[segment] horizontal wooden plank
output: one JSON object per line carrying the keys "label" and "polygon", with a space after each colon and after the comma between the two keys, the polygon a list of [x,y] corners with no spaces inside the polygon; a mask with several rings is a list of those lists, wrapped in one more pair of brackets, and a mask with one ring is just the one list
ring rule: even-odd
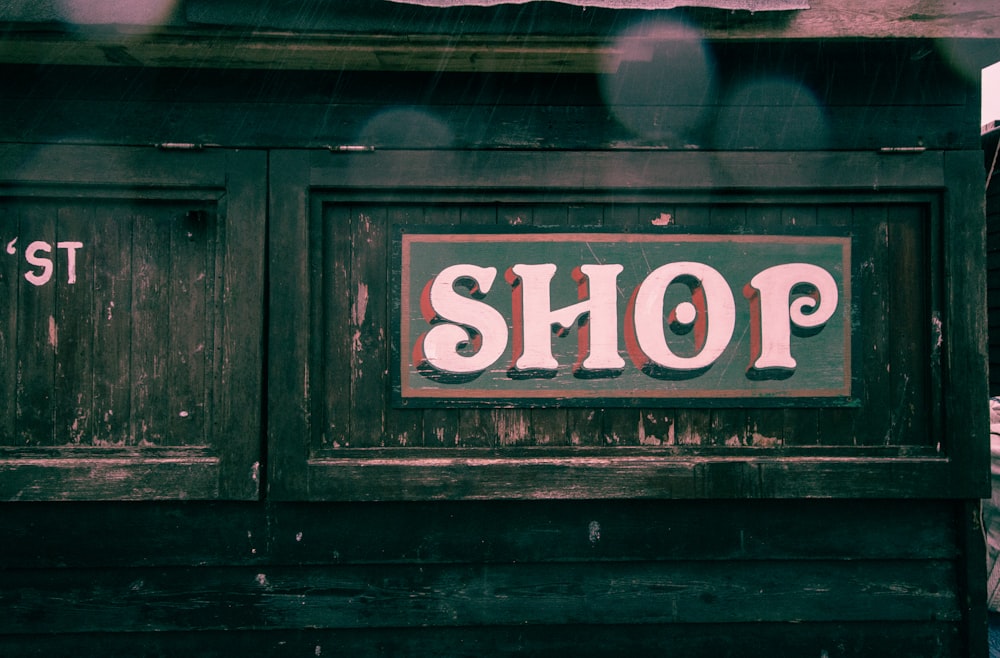
{"label": "horizontal wooden plank", "polygon": [[855,503],[839,501],[753,502],[735,504],[728,501],[565,501],[421,504],[335,505],[331,506],[281,505],[271,525],[273,559],[280,563],[323,563],[336,551],[338,563],[418,560],[430,562],[476,560],[501,563],[586,560],[805,559],[843,558],[950,559],[955,553],[949,504],[925,501],[919,504],[884,501],[865,503],[866,514],[857,514]]}
{"label": "horizontal wooden plank", "polygon": [[0,137],[12,141],[65,141],[68,130],[76,142],[125,144],[175,142],[222,144],[229,146],[321,146],[365,141],[380,148],[473,147],[595,148],[656,145],[669,148],[876,149],[887,145],[978,149],[979,143],[977,81],[956,73],[947,52],[938,52],[919,41],[896,40],[888,42],[767,42],[706,44],[707,67],[703,93],[695,100],[676,93],[663,53],[639,57],[611,75],[578,72],[477,74],[434,69],[430,72],[353,71],[303,71],[284,66],[280,77],[256,70],[168,69],[12,65],[1,93],[9,108]]}
{"label": "horizontal wooden plank", "polygon": [[655,625],[579,625],[449,628],[346,629],[309,629],[276,631],[147,632],[0,636],[0,648],[7,658],[47,655],[117,655],[135,658],[188,655],[204,658],[226,658],[233,656],[277,658],[341,654],[360,657],[442,655],[472,658],[487,656],[546,657],[556,655],[604,657],[610,655],[664,656],[671,655],[729,658],[772,658],[776,655],[819,656],[842,658],[900,655],[942,658],[967,654],[955,624],[947,622],[883,622],[827,623],[798,623]]}
{"label": "horizontal wooden plank", "polygon": [[[352,3],[352,11],[346,12],[328,7],[319,2],[308,5],[311,11],[265,3],[256,3],[249,12],[245,5],[234,0],[219,2],[197,0],[187,5],[186,18],[214,25],[264,26],[285,30],[347,29],[356,32],[417,34],[439,32],[444,29],[457,34],[465,32],[519,34],[524,25],[534,34],[584,35],[618,30],[646,19],[653,22],[681,20],[706,34],[731,39],[783,36],[791,38],[884,37],[922,36],[929,37],[994,37],[1000,30],[1000,16],[995,8],[974,0],[962,0],[932,13],[918,0],[883,0],[877,10],[860,8],[849,0],[810,0],[807,9],[800,11],[768,11],[766,3],[757,4],[755,11],[702,8],[652,11],[603,9],[599,7],[552,7],[545,3],[530,3],[526,6],[485,8],[461,6],[445,10],[403,4],[390,9],[373,0]],[[408,33],[401,26],[411,27]]]}
{"label": "horizontal wooden plank", "polygon": [[196,568],[110,570],[6,571],[0,600],[6,612],[0,620],[0,634],[32,633],[57,628],[62,632],[332,628],[577,624],[618,624],[893,621],[959,621],[953,563],[922,561],[711,562],[567,564],[354,566],[204,569]]}
{"label": "horizontal wooden plank", "polygon": [[[185,151],[166,152],[148,148],[100,148],[72,145],[55,148],[29,144],[1,144],[0,149],[0,176],[4,182],[38,186],[58,184],[69,185],[97,185],[125,188],[135,195],[137,186],[184,187],[188,196],[203,199],[217,200],[226,184],[227,153],[220,151],[189,152]],[[214,194],[197,188],[216,188]]]}
{"label": "horizontal wooden plank", "polygon": [[909,156],[868,153],[810,152],[735,152],[715,155],[662,151],[585,152],[449,151],[398,150],[353,154],[332,154],[319,151],[310,152],[310,180],[302,183],[321,188],[347,188],[360,191],[387,190],[500,191],[533,189],[543,180],[547,191],[578,190],[607,195],[612,189],[617,195],[644,190],[671,192],[717,190],[754,192],[760,194],[787,191],[855,191],[890,192],[896,190],[925,190],[945,187],[942,152],[924,152]]}
{"label": "horizontal wooden plank", "polygon": [[782,458],[778,456],[749,456],[730,458],[697,457],[683,458],[601,456],[513,458],[468,455],[449,458],[404,457],[377,459],[316,459],[308,461],[305,483],[297,483],[298,499],[360,501],[444,499],[477,500],[647,498],[819,498],[979,497],[979,482],[953,482],[947,458],[860,459],[856,458]]}
{"label": "horizontal wooden plank", "polygon": [[[13,106],[0,130],[0,141],[57,141],[69,123],[88,118],[88,133],[79,139],[86,143],[134,143],[157,144],[170,141],[249,148],[271,146],[322,148],[359,142],[379,148],[619,148],[656,146],[677,149],[817,150],[831,147],[873,151],[882,147],[913,146],[935,149],[975,148],[978,141],[964,106],[909,107],[838,107],[819,112],[814,108],[708,107],[698,114],[712,129],[691,128],[682,122],[675,131],[662,117],[670,107],[516,106],[487,107],[479,106],[419,107],[388,111],[382,106],[361,106],[227,103],[192,105],[171,104],[166,122],[162,117],[167,108],[160,104],[132,101],[116,103],[117,112],[109,113],[107,101],[74,100],[41,105],[23,104]],[[621,115],[634,125],[657,125],[653,132],[631,131],[615,119]],[[238,123],[228,119],[235,113],[244,118]],[[955,130],[963,122],[969,123],[969,130]],[[304,133],[301,126],[315,127]]]}
{"label": "horizontal wooden plank", "polygon": [[268,518],[259,505],[240,502],[200,501],[196,503],[163,502],[147,503],[131,502],[119,504],[88,502],[60,502],[4,503],[0,507],[0,534],[9,538],[0,554],[0,566],[5,567],[43,568],[50,567],[95,568],[126,566],[171,566],[184,565],[255,564],[266,557],[268,542],[265,530]]}
{"label": "horizontal wooden plank", "polygon": [[[394,106],[444,109],[454,106],[604,106],[610,104],[685,105],[667,92],[671,82],[656,73],[657,63],[637,52],[629,66],[611,75],[584,73],[496,73],[488,75],[461,72],[325,71],[282,70],[281,75],[254,69],[171,68],[166,70],[133,67],[8,65],[3,97],[28,97],[66,102],[74,100],[163,103],[174,105],[223,103],[329,105],[385,107]],[[715,42],[704,44],[711,54],[710,83],[695,103],[712,107],[748,105],[802,107],[814,106],[818,102],[826,107],[929,107],[941,105],[962,106],[976,100],[978,83],[958,74],[944,52],[929,50],[926,41],[889,40],[824,42],[776,41],[747,43]],[[623,95],[613,84],[617,76],[659,82]],[[652,52],[649,56],[666,60],[667,52]],[[126,120],[126,112],[109,113]]]}
{"label": "horizontal wooden plank", "polygon": [[535,501],[531,502],[328,504],[304,503],[162,503],[150,504],[58,503],[6,504],[0,507],[0,534],[6,541],[0,556],[0,568],[99,568],[201,565],[269,565],[480,562],[494,564],[536,562],[619,561],[857,559],[952,559],[956,558],[954,505],[940,501],[866,501],[861,512],[856,502],[831,500],[787,501]]}
{"label": "horizontal wooden plank", "polygon": [[[980,68],[989,63],[989,44],[1000,32],[1000,15],[974,0],[932,14],[916,0],[893,0],[879,5],[879,11],[861,12],[839,0],[821,0],[802,12],[671,11],[650,13],[562,7],[550,8],[543,2],[515,8],[433,10],[376,3],[360,13],[355,2],[348,12],[316,2],[293,11],[280,4],[250,8],[234,3],[190,13],[201,16],[195,24],[174,21],[151,30],[148,26],[113,26],[114,14],[86,22],[63,29],[39,25],[39,20],[9,23],[8,35],[0,45],[0,61],[152,67],[209,66],[228,69],[247,68],[457,71],[613,71],[647,41],[657,41],[666,27],[694,39],[737,40],[867,38],[943,38],[987,41],[987,46],[946,45]],[[65,15],[47,19],[65,22]]]}
{"label": "horizontal wooden plank", "polygon": [[209,499],[219,497],[220,487],[220,465],[218,457],[208,456],[175,457],[164,459],[148,457],[104,458],[92,455],[85,458],[54,458],[41,456],[33,458],[0,460],[0,499],[12,501],[67,500],[130,500]]}

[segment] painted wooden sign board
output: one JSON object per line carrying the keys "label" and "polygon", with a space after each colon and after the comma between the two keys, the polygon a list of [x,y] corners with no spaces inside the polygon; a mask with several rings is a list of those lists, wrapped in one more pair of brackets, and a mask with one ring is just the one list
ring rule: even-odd
{"label": "painted wooden sign board", "polygon": [[744,400],[752,404],[848,404],[851,394],[851,288],[850,237],[825,235],[749,235],[577,232],[470,233],[454,226],[445,232],[399,230],[394,277],[399,303],[394,337],[396,402],[403,406],[469,405],[530,406],[622,406]]}

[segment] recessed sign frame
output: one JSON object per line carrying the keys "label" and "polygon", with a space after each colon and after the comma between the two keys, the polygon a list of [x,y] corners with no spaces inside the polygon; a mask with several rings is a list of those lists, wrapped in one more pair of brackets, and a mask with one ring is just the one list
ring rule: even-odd
{"label": "recessed sign frame", "polygon": [[[269,346],[282,352],[268,360],[268,495],[271,500],[505,500],[641,498],[651,499],[976,497],[981,490],[964,478],[988,457],[980,440],[986,420],[975,400],[985,399],[984,352],[982,222],[975,212],[976,187],[961,182],[981,178],[982,158],[930,152],[903,159],[876,153],[749,153],[664,152],[377,151],[353,156],[291,150],[271,154]],[[608,397],[565,401],[427,399],[402,405],[399,389],[400,241],[404,231],[416,234],[481,232],[508,235],[558,232],[831,236],[851,238],[851,392],[847,398],[694,398],[633,401]],[[570,306],[559,294],[552,307]]]}
{"label": "recessed sign frame", "polygon": [[847,235],[766,235],[547,229],[471,230],[466,226],[397,228],[393,280],[399,309],[394,318],[394,385],[396,405],[417,407],[448,406],[708,406],[717,400],[757,406],[844,406],[852,403],[851,299],[851,237]]}

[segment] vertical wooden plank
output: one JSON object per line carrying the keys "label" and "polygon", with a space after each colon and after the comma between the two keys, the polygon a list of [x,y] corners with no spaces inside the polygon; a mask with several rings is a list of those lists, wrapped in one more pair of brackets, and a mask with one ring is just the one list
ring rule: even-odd
{"label": "vertical wooden plank", "polygon": [[[570,424],[570,416],[580,413],[580,410],[560,408],[548,408],[530,410],[531,442],[524,441],[535,445],[564,446],[573,444],[573,436]],[[533,207],[525,206],[502,207],[500,211],[500,222],[511,225],[522,224],[531,224],[542,226],[565,227],[569,220],[567,206],[560,204],[539,204]]]}
{"label": "vertical wooden plank", "polygon": [[927,256],[926,230],[927,218],[924,208],[914,204],[890,206],[888,210],[889,274],[889,316],[893,325],[889,338],[890,369],[894,376],[890,381],[890,442],[894,445],[922,445],[933,440],[936,430],[929,425],[928,366],[932,359],[928,329],[930,285],[927,279],[932,268]]}
{"label": "vertical wooden plank", "polygon": [[[676,444],[676,413],[674,409],[654,407],[639,410],[637,443],[641,445],[659,446]],[[638,222],[641,228],[645,230],[652,226],[669,226],[674,223],[677,210],[675,205],[657,204],[651,204],[640,207]],[[640,281],[655,269],[664,263],[644,263],[644,271],[637,273],[636,281]],[[620,289],[621,316],[624,316],[624,308],[627,304],[632,293],[632,289]],[[627,367],[635,367],[630,363]]]}
{"label": "vertical wooden plank", "polygon": [[267,455],[268,491],[275,499],[307,498],[309,494],[308,461],[311,453],[313,428],[310,422],[311,389],[318,388],[322,380],[311,381],[310,364],[315,363],[309,337],[313,283],[310,277],[310,253],[305,247],[315,242],[309,230],[311,214],[308,189],[313,156],[299,151],[277,150],[267,155],[269,188],[267,214],[270,220],[268,235],[269,282],[267,299],[269,308],[266,392],[268,426]]}
{"label": "vertical wooden plank", "polygon": [[[603,411],[602,445],[611,446],[623,446],[636,445],[639,441],[642,412],[638,409],[620,409],[610,408]],[[609,203],[603,208],[604,226],[625,232],[635,230],[639,224],[640,206],[629,204],[621,204]],[[618,300],[623,309],[629,293],[623,291],[623,297]],[[640,281],[642,277],[636,278],[624,271],[621,277]],[[627,267],[636,265],[632,264],[622,264]]]}
{"label": "vertical wooden plank", "polygon": [[974,152],[945,154],[945,177],[950,183],[949,193],[945,197],[943,232],[944,265],[947,284],[943,296],[945,330],[941,356],[948,369],[943,386],[943,401],[948,433],[945,447],[959,483],[956,487],[973,499],[989,496],[989,442],[984,439],[988,434],[986,353],[988,341],[986,321],[986,284],[984,196],[981,154]]}
{"label": "vertical wooden plank", "polygon": [[347,339],[352,342],[350,380],[355,412],[351,420],[350,446],[358,447],[385,446],[385,416],[388,403],[387,397],[388,331],[387,301],[388,296],[386,208],[379,206],[354,206],[351,217],[352,269],[348,290],[340,292],[350,299]]}
{"label": "vertical wooden plank", "polygon": [[[815,445],[818,440],[818,412],[814,409],[800,409],[789,410],[785,415],[784,440],[786,445]],[[813,227],[817,225],[817,207],[809,205],[804,206],[784,206],[782,214],[782,220],[785,225],[793,227]]]}
{"label": "vertical wooden plank", "polygon": [[[251,500],[258,497],[261,484],[261,443],[254,439],[261,434],[262,374],[264,359],[263,342],[265,263],[267,154],[259,151],[227,151],[225,162],[225,196],[218,201],[216,229],[214,237],[217,242],[215,273],[214,299],[222,303],[215,325],[223,327],[223,335],[214,345],[223,358],[213,366],[221,378],[213,407],[213,446],[220,456],[219,495],[225,498]],[[292,320],[282,316],[283,322]]]}
{"label": "vertical wooden plank", "polygon": [[[550,445],[566,445],[566,413],[564,409],[491,409],[492,422],[496,430],[497,442],[499,446],[511,446],[545,444]],[[557,224],[561,221],[565,223],[565,207],[560,205],[520,206],[499,205],[496,210],[497,224],[509,226],[525,226],[551,222]],[[499,272],[498,277],[504,274]]]}
{"label": "vertical wooden plank", "polygon": [[[676,411],[675,418],[675,442],[680,445],[709,445],[713,444],[711,423],[712,419],[710,411],[706,409],[683,408]],[[710,225],[710,207],[702,205],[690,205],[676,207],[673,217],[675,224],[685,228],[698,229],[704,229]]]}
{"label": "vertical wooden plank", "polygon": [[[460,414],[457,410],[440,408],[441,409],[428,409],[424,411],[423,438],[423,444],[427,447],[453,447],[462,444],[462,438],[460,434]],[[460,223],[462,212],[458,205],[425,205],[424,214],[424,220],[426,224],[445,225],[456,225]]]}
{"label": "vertical wooden plank", "polygon": [[[714,443],[737,447],[748,444],[747,416],[744,410],[732,408],[726,409],[720,408],[711,410],[711,431]],[[747,217],[746,207],[742,205],[717,205],[712,207],[709,217],[709,224],[713,230],[717,230],[722,233],[734,232],[746,225]],[[712,368],[745,368],[744,363],[716,363]]]}
{"label": "vertical wooden plank", "polygon": [[[784,441],[784,434],[785,416],[788,411],[780,408],[755,408],[748,411],[747,416],[747,440],[750,445],[757,447],[780,447]],[[781,230],[781,209],[771,205],[751,205],[747,211],[747,224],[751,231],[763,233]]]}
{"label": "vertical wooden plank", "polygon": [[957,548],[964,559],[960,560],[957,570],[958,601],[962,611],[962,635],[966,645],[963,655],[972,658],[985,658],[992,653],[987,650],[988,623],[987,607],[982,603],[988,598],[987,587],[988,579],[987,564],[984,558],[987,549],[983,524],[982,506],[979,500],[961,500],[954,503],[957,529]]}
{"label": "vertical wooden plank", "polygon": [[860,329],[854,337],[860,371],[861,391],[854,393],[860,399],[861,407],[857,413],[855,429],[857,443],[864,445],[880,445],[886,443],[890,433],[888,388],[890,376],[888,357],[891,326],[889,317],[888,240],[887,210],[885,206],[863,206],[854,208],[853,223],[856,238],[853,242],[857,252],[855,256],[858,262],[857,289],[865,292],[857,295],[858,320],[856,324]]}
{"label": "vertical wooden plank", "polygon": [[168,225],[171,262],[167,296],[169,324],[169,342],[166,357],[169,367],[169,389],[165,443],[169,445],[206,445],[205,424],[206,412],[204,396],[206,384],[205,355],[206,344],[204,319],[208,313],[207,249],[211,230],[215,223],[214,212],[200,208],[172,208],[164,221]]}
{"label": "vertical wooden plank", "polygon": [[[836,408],[828,408],[818,410],[819,419],[818,428],[819,435],[818,442],[822,445],[852,445],[856,443],[854,422],[856,414],[856,409]],[[818,211],[818,222],[820,226],[844,228],[852,226],[852,212],[849,206],[819,206]],[[851,272],[844,272],[845,280],[850,280]],[[852,309],[844,308],[844,312],[850,313]]]}
{"label": "vertical wooden plank", "polygon": [[95,221],[93,204],[68,201],[59,211],[56,230],[57,248],[54,252],[55,324],[57,335],[54,392],[56,409],[55,424],[55,441],[60,444],[79,445],[92,435],[93,391],[93,340],[94,336],[92,231]]}
{"label": "vertical wooden plank", "polygon": [[93,433],[89,440],[94,445],[123,445],[130,433],[131,393],[132,273],[132,237],[134,226],[132,214],[123,203],[110,203],[97,206],[92,236],[93,254],[93,312],[94,320],[93,353]]}
{"label": "vertical wooden plank", "polygon": [[22,259],[18,244],[20,242],[17,212],[13,202],[7,199],[0,199],[0,271],[0,308],[6,309],[0,320],[0,445],[16,445],[15,431],[17,384],[17,333],[19,310],[19,282]]}
{"label": "vertical wooden plank", "polygon": [[[55,352],[59,340],[55,324],[55,294],[54,271],[49,270],[50,279],[44,282],[45,267],[26,263],[19,279],[19,308],[17,330],[17,386],[16,407],[18,446],[52,445],[54,437],[54,403],[53,399]],[[32,243],[43,242],[51,247],[55,241],[56,207],[53,203],[31,200],[21,205],[19,248],[17,253],[23,258],[30,256],[36,260],[47,261],[50,267],[55,254],[53,248],[50,253],[32,250]],[[37,277],[33,283],[27,276]]]}
{"label": "vertical wooden plank", "polygon": [[[495,447],[500,440],[500,435],[503,434],[506,440],[513,442],[512,436],[527,434],[527,428],[518,426],[511,415],[512,410],[498,409],[464,409],[459,412],[459,433],[462,445],[466,447]],[[497,221],[497,206],[491,205],[466,204],[461,207],[461,225],[495,225]],[[499,279],[504,273],[498,273]]]}
{"label": "vertical wooden plank", "polygon": [[[604,421],[604,410],[597,408],[566,409],[566,427],[564,431],[568,444],[584,446],[600,446],[605,444],[602,430]],[[570,204],[566,210],[566,224],[571,230],[585,230],[590,227],[600,227],[604,219],[604,205],[599,203],[589,203],[585,204]],[[621,293],[618,302],[623,308],[627,301],[627,297]],[[545,217],[538,218],[536,214],[536,224],[542,224],[546,221]]]}
{"label": "vertical wooden plank", "polygon": [[[222,339],[222,329],[225,325],[224,310],[225,273],[224,228],[223,213],[228,204],[228,196],[221,202],[207,207],[209,226],[203,237],[204,244],[205,290],[206,297],[205,314],[199,323],[204,341],[203,365],[205,374],[204,388],[202,401],[204,413],[204,432],[206,440],[218,447],[217,429],[223,422],[217,402],[225,385],[220,373],[227,356],[222,354],[225,343]],[[230,171],[230,184],[236,178]],[[248,262],[243,267],[252,267]],[[254,279],[251,274],[247,280]],[[260,331],[264,330],[261,322]]]}
{"label": "vertical wooden plank", "polygon": [[[351,251],[352,227],[352,209],[349,204],[316,201],[311,204],[310,214],[320,214],[320,222],[310,222],[313,231],[320,231],[322,248],[308,258],[309,262],[320,263],[310,270],[322,293],[311,300],[312,314],[309,331],[320,358],[310,358],[316,372],[311,373],[322,383],[321,392],[316,391],[312,398],[312,416],[315,424],[311,429],[313,441],[319,441],[315,448],[328,449],[354,445],[352,433],[352,412],[363,413],[353,395],[353,387],[345,387],[343,383],[351,380],[355,347],[354,337],[345,327],[351,317],[351,305],[352,295],[348,294],[353,278],[353,263]],[[308,251],[312,248],[299,247]]]}
{"label": "vertical wooden plank", "polygon": [[126,440],[128,445],[149,446],[163,445],[168,430],[166,420],[168,397],[168,363],[162,346],[169,345],[171,324],[169,301],[169,288],[171,253],[165,246],[170,244],[169,224],[155,208],[147,204],[139,204],[134,208],[132,252],[132,305],[131,368],[130,377],[132,389],[131,430]]}
{"label": "vertical wooden plank", "polygon": [[[418,446],[422,444],[423,430],[423,411],[416,409],[396,409],[391,406],[391,385],[392,377],[387,373],[386,379],[387,395],[387,410],[386,431],[387,443],[396,446]],[[423,206],[413,205],[402,206],[390,206],[387,210],[387,226],[386,256],[389,267],[393,267],[392,238],[396,233],[396,227],[400,225],[406,226],[423,223],[424,217]],[[390,309],[395,309],[399,300],[389,298],[387,293],[386,301]],[[389,353],[387,369],[395,365]],[[392,326],[391,315],[387,315],[388,327]],[[401,355],[405,358],[409,355]]]}

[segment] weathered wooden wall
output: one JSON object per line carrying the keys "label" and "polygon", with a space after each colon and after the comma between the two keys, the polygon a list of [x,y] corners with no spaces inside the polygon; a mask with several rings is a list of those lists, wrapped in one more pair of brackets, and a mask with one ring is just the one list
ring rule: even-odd
{"label": "weathered wooden wall", "polygon": [[628,10],[573,6],[554,2],[530,2],[488,7],[469,6],[440,9],[382,0],[363,0],[278,2],[223,0],[173,0],[126,8],[118,5],[14,2],[0,6],[0,21],[5,25],[5,38],[0,40],[0,62],[159,67],[196,66],[274,70],[328,70],[335,69],[421,71],[611,72],[659,33],[680,30],[700,38],[753,43],[770,40],[928,39],[970,79],[976,79],[980,68],[997,60],[1000,12],[991,0],[883,0],[873,7],[859,7],[851,0],[811,0],[808,9],[788,11],[756,11],[682,7],[669,10]]}
{"label": "weathered wooden wall", "polygon": [[955,70],[933,40],[886,42],[703,42],[685,40],[675,49],[663,46],[644,61],[636,59],[608,73],[507,73],[427,72],[423,73],[266,71],[90,67],[76,68],[68,81],[63,67],[18,65],[7,67],[0,95],[6,106],[0,131],[3,141],[150,145],[164,143],[220,144],[229,147],[319,147],[360,144],[384,148],[470,148],[591,149],[661,147],[688,150],[871,150],[900,147],[979,151],[977,85]]}
{"label": "weathered wooden wall", "polygon": [[[283,486],[272,442],[283,433],[274,407],[264,407],[259,436],[262,457],[259,501],[0,502],[0,655],[200,656],[433,655],[707,655],[948,656],[985,655],[982,544],[975,499],[987,482],[982,450],[965,450],[967,472],[925,482],[897,482],[913,470],[890,466],[862,483],[868,490],[912,492],[912,498],[851,497],[851,479],[842,479],[836,500],[761,498],[761,491],[737,488],[713,499],[336,502],[286,500],[309,488]],[[974,87],[925,41],[711,44],[716,84],[697,100],[698,120],[665,124],[676,129],[642,130],[673,109],[671,97],[620,97],[608,106],[607,80],[588,74],[279,72],[15,65],[3,68],[1,142],[148,147],[165,143],[205,144],[266,154],[270,164],[258,187],[279,176],[277,150],[353,145],[420,150],[633,150],[654,148],[712,152],[884,152],[880,157],[980,161],[978,131],[978,98]],[[892,456],[977,445],[975,437],[955,436],[939,418],[939,436],[920,432],[934,411],[919,410],[900,440],[875,447]],[[969,381],[945,392],[951,412],[986,421],[984,367],[956,362]],[[274,314],[261,373],[292,352],[280,314]],[[973,206],[983,181],[966,166],[956,168],[952,195]],[[854,439],[814,416],[808,424],[817,444],[834,449]],[[985,344],[985,329],[970,311],[959,352],[966,357]],[[722,414],[697,426],[723,436],[729,423],[748,431],[747,417]],[[259,401],[290,398],[288,382],[263,378]],[[284,257],[274,246],[299,244],[309,236],[272,233],[270,264]],[[910,251],[902,248],[898,261],[874,264],[879,273],[905,275]],[[959,266],[960,289],[981,296],[980,281]],[[973,225],[955,248],[975,254],[980,227]],[[722,484],[729,470],[709,464],[703,473]],[[582,441],[600,442],[596,429],[581,424]],[[924,221],[904,214],[895,218],[904,230]],[[721,227],[753,220],[740,216],[715,218]],[[811,441],[773,419],[801,447]],[[260,300],[280,298],[282,289],[266,291],[261,283]],[[288,219],[277,213],[268,220],[273,232]],[[27,439],[61,445],[58,435]],[[824,220],[843,225],[849,218],[835,213]],[[0,443],[9,448],[19,437],[4,434]],[[382,349],[367,335],[372,355]],[[771,85],[746,85],[764,77]]]}
{"label": "weathered wooden wall", "polygon": [[1000,336],[1000,175],[997,170],[1000,166],[1000,129],[996,127],[983,134],[984,165],[987,175],[986,206],[988,239],[987,243],[988,253],[988,304],[989,308],[988,321],[990,338],[990,396],[1000,395],[1000,341],[996,337]]}
{"label": "weathered wooden wall", "polygon": [[0,638],[5,656],[54,654],[154,656],[301,656],[350,654],[363,656],[607,654],[729,656],[808,655],[853,656],[891,655],[958,656],[968,651],[962,527],[974,512],[959,503],[898,501],[637,501],[545,502],[514,503],[228,504],[219,503],[135,504],[77,503],[4,504]]}

